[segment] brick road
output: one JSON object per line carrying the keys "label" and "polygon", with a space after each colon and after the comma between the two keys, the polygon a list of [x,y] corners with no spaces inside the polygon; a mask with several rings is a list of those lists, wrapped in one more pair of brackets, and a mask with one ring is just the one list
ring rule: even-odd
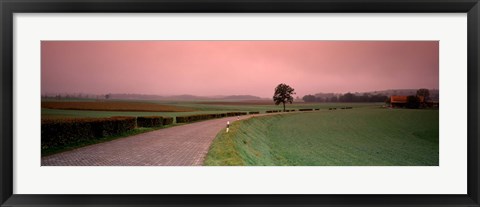
{"label": "brick road", "polygon": [[[227,121],[233,122],[237,120],[237,117],[228,117],[226,118],[216,119],[162,129],[154,131],[89,146],[49,156],[41,158],[41,166],[185,166],[202,165],[205,156],[213,140],[218,132],[225,129]],[[251,117],[252,115],[240,116],[240,120]]]}

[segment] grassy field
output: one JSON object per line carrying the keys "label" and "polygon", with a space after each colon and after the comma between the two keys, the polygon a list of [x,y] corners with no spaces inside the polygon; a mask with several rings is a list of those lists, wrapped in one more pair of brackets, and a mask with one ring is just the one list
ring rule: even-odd
{"label": "grassy field", "polygon": [[[82,100],[60,101],[62,102],[59,107],[45,107],[58,101],[50,100],[42,102],[42,111],[41,109],[42,118],[51,118],[55,119],[60,118],[84,118],[88,117],[95,118],[99,118],[117,116],[163,116],[172,117],[197,114],[212,114],[239,111],[245,112],[256,111],[263,113],[269,110],[282,110],[283,106],[277,106],[272,103],[268,104],[262,103],[263,104],[244,102],[240,103],[236,102],[197,102],[175,101],[140,101],[149,105],[151,109],[158,106],[150,106],[158,103],[159,108],[158,109],[173,108],[182,110],[173,111],[154,111],[124,110],[105,109],[106,104],[100,104],[96,111],[94,107],[96,101]],[[347,104],[339,103],[313,103],[311,104],[299,103],[288,104],[287,109],[315,108],[326,109],[330,107],[335,107],[352,106],[356,108],[368,107],[372,105],[371,103],[351,103]],[[128,102],[124,105],[129,105],[129,101],[121,100],[115,100],[114,102],[117,106],[123,102]],[[83,110],[78,110],[79,106],[77,102],[81,102]],[[66,107],[71,105],[76,106],[77,110],[73,107]],[[187,108],[187,111],[180,111]],[[140,103],[136,103],[137,107]],[[382,105],[381,103],[376,105]]]}
{"label": "grassy field", "polygon": [[[204,164],[213,165],[296,166],[434,166],[439,164],[438,129],[438,110],[424,110],[390,109],[382,108],[383,103],[297,103],[287,105],[287,110],[307,108],[321,110],[316,112],[293,113],[255,118],[232,123],[230,133],[220,132],[211,147]],[[59,104],[51,100],[42,103],[42,119],[84,118],[88,117],[97,118],[117,116],[157,116],[172,117],[197,114],[213,114],[240,111],[244,112],[257,111],[264,113],[269,110],[280,110],[284,108],[267,102],[220,102],[154,101],[137,101],[133,103],[127,100],[111,100],[107,102],[100,102],[85,100],[63,101]],[[159,128],[140,128],[125,134],[112,137],[106,137],[94,142],[102,142],[158,129]],[[42,152],[43,156],[95,143],[82,143],[70,147]],[[339,110],[347,106],[353,107],[353,109]],[[334,107],[338,110],[327,110]]]}
{"label": "grassy field", "polygon": [[233,123],[231,127],[230,133],[220,132],[211,147],[204,164],[209,165],[297,166],[435,166],[439,164],[439,110],[431,110],[386,109],[376,106],[365,106],[347,110],[327,110],[323,109],[317,112],[311,112],[258,117]]}

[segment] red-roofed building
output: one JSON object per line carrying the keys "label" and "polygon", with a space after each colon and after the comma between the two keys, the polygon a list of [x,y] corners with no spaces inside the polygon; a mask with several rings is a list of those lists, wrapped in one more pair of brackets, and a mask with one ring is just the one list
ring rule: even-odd
{"label": "red-roofed building", "polygon": [[[393,107],[405,107],[408,101],[408,96],[391,96],[390,99],[390,106]],[[424,96],[417,96],[419,100],[420,104],[424,105],[424,107],[438,107],[438,102],[427,101],[426,103],[425,98]]]}
{"label": "red-roofed building", "polygon": [[[391,107],[405,107],[408,101],[408,96],[391,96],[390,99],[390,103]],[[425,99],[424,96],[417,96],[421,104],[425,103]]]}
{"label": "red-roofed building", "polygon": [[393,107],[405,107],[407,103],[407,96],[391,96],[390,99],[390,106]]}

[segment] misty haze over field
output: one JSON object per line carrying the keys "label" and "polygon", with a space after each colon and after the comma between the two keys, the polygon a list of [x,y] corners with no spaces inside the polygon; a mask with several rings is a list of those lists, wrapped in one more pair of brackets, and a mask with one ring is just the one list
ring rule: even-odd
{"label": "misty haze over field", "polygon": [[[236,95],[224,96],[220,95],[216,96],[205,96],[183,95],[163,96],[159,95],[137,94],[108,94],[109,99],[138,100],[161,100],[184,101],[207,101],[205,100],[214,101],[249,101],[272,102],[272,99],[269,97],[261,97],[249,95]],[[393,89],[389,90],[383,90],[364,92],[352,92],[352,94],[360,96],[367,94],[371,96],[376,95],[390,96],[395,95],[405,96],[416,95],[418,89]],[[105,99],[106,94],[95,94],[73,93],[61,93],[59,94],[43,94],[43,98],[78,98],[101,99]],[[339,93],[316,93],[314,94],[308,94],[316,97],[325,98],[338,97],[345,94]],[[439,89],[430,89],[430,98],[438,101],[439,97]],[[297,102],[303,98],[300,96],[295,96],[299,99],[296,99]]]}

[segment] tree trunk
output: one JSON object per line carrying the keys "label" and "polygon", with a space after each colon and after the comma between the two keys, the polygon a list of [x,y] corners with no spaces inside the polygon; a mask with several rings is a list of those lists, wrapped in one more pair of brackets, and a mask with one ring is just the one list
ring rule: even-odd
{"label": "tree trunk", "polygon": [[283,112],[285,112],[285,102],[283,102]]}

